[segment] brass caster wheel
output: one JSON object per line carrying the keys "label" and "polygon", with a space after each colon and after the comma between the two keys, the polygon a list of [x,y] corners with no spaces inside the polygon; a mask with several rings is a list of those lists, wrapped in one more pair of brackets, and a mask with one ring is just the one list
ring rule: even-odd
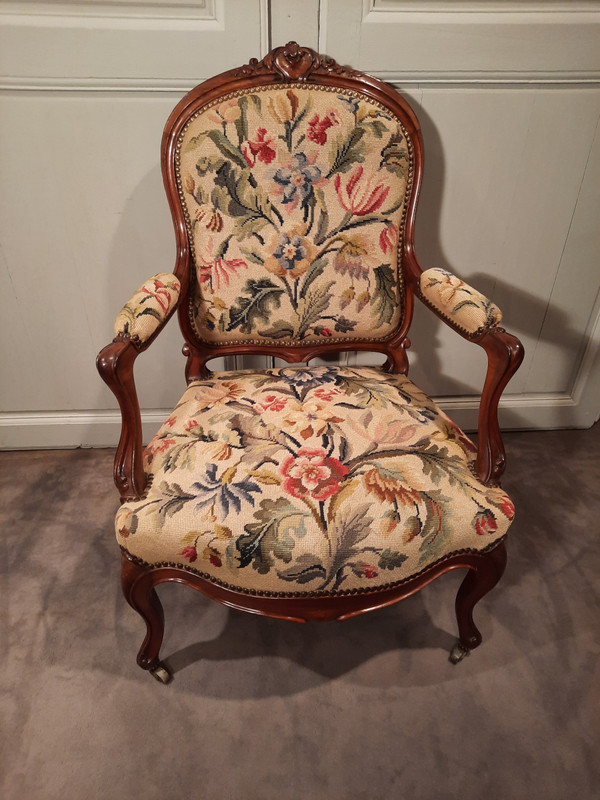
{"label": "brass caster wheel", "polygon": [[450,653],[449,657],[449,661],[453,664],[457,664],[470,654],[471,650],[463,646],[460,641],[455,644]]}
{"label": "brass caster wheel", "polygon": [[158,666],[150,670],[149,671],[155,679],[163,684],[168,684],[172,680],[172,676],[170,672],[160,663]]}

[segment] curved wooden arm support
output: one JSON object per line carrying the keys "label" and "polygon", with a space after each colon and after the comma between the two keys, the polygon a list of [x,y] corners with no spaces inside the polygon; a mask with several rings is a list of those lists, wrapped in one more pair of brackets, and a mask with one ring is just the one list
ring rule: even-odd
{"label": "curved wooden arm support", "polygon": [[121,410],[122,422],[121,434],[114,462],[113,475],[115,484],[123,501],[138,498],[143,494],[145,486],[145,477],[142,458],[143,453],[141,416],[134,379],[133,370],[135,360],[141,349],[133,340],[126,338],[117,338],[103,349],[98,355],[96,364],[101,377],[111,390],[117,399]]}
{"label": "curved wooden arm support", "polygon": [[504,389],[522,362],[525,350],[519,339],[499,327],[493,327],[485,331],[475,342],[486,350],[488,358],[488,367],[480,404],[478,420],[478,449],[475,467],[478,476],[483,483],[498,483],[505,469],[505,453],[498,420],[498,403]]}
{"label": "curved wooden arm support", "polygon": [[470,334],[445,316],[420,295],[418,279],[421,270],[413,256],[410,266],[410,275],[413,291],[419,298],[438,318],[464,338],[479,345],[487,352],[488,366],[480,403],[478,419],[478,449],[475,468],[478,477],[485,484],[498,483],[505,469],[505,453],[497,415],[499,399],[508,382],[521,364],[524,354],[524,349],[519,339],[497,326],[482,329],[474,334]]}

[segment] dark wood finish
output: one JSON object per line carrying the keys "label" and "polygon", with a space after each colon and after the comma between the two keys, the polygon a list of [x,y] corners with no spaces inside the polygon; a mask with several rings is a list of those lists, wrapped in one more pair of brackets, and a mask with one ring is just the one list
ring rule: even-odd
{"label": "dark wood finish", "polygon": [[123,501],[141,496],[145,487],[145,478],[142,457],[143,453],[141,417],[133,373],[134,362],[141,349],[130,339],[118,338],[103,349],[97,357],[97,368],[102,378],[117,398],[120,407],[122,419],[122,428],[114,463],[113,474],[115,484]]}
{"label": "dark wood finish", "polygon": [[456,608],[460,642],[467,651],[481,644],[482,637],[473,620],[473,610],[477,602],[494,587],[502,575],[506,562],[506,548],[502,539],[491,551],[460,553],[449,557],[431,566],[418,575],[389,588],[359,593],[350,593],[328,596],[268,597],[235,591],[224,587],[203,578],[180,565],[149,566],[135,560],[122,550],[122,586],[126,600],[146,622],[146,635],[137,657],[138,666],[151,671],[160,665],[159,653],[164,633],[164,614],[154,587],[166,582],[183,584],[192,587],[209,598],[231,608],[277,619],[299,623],[336,620],[340,622],[365,613],[393,605],[419,591],[440,576],[452,570],[466,568],[468,572],[458,592]]}
{"label": "dark wood finish", "polygon": [[[332,352],[365,350],[386,353],[386,371],[408,373],[407,347],[415,294],[420,297],[419,280],[422,271],[414,251],[414,228],[417,202],[422,182],[423,148],[419,124],[410,106],[394,89],[377,79],[342,66],[292,42],[273,51],[261,61],[254,59],[247,65],[224,73],[194,88],[175,108],[166,125],[162,143],[162,165],[165,187],[174,223],[177,251],[174,273],[182,284],[177,313],[185,342],[182,350],[187,358],[186,377],[188,382],[210,375],[206,361],[217,356],[253,354],[275,356],[289,362],[300,362]],[[356,91],[388,107],[403,123],[413,151],[412,189],[407,201],[402,251],[399,255],[405,280],[404,315],[397,331],[385,342],[341,342],[292,346],[268,345],[216,345],[200,340],[189,317],[191,277],[194,273],[184,215],[176,183],[176,143],[186,123],[202,106],[234,91],[288,82],[330,86]],[[437,577],[453,569],[465,568],[469,570],[457,596],[456,609],[461,645],[466,651],[478,646],[482,638],[473,621],[473,607],[500,579],[507,558],[504,542],[487,552],[457,553],[432,566],[416,576],[391,588],[329,596],[268,597],[235,591],[213,583],[181,565],[167,564],[150,567],[123,553],[122,586],[127,601],[144,619],[148,630],[138,657],[138,664],[151,672],[160,667],[159,652],[163,637],[164,615],[154,586],[167,581],[188,585],[222,604],[253,613],[299,622],[336,619],[341,621],[397,602],[420,590]],[[164,322],[146,343],[119,337],[102,351],[98,358],[98,370],[117,398],[122,412],[123,428],[115,462],[115,482],[123,500],[140,497],[144,490],[141,420],[133,376],[134,358],[158,336]],[[488,367],[479,412],[479,445],[476,464],[477,474],[484,483],[497,483],[505,467],[504,450],[496,413],[501,392],[522,361],[523,349],[519,341],[499,327],[469,335],[433,309],[444,322],[487,351]]]}
{"label": "dark wood finish", "polygon": [[480,404],[478,420],[478,450],[475,468],[480,480],[487,484],[498,484],[506,466],[505,452],[498,419],[498,404],[503,390],[522,362],[524,355],[523,346],[517,338],[500,328],[492,328],[475,341],[486,350],[488,358],[488,367]]}
{"label": "dark wood finish", "polygon": [[134,377],[134,363],[137,356],[151,345],[174,314],[177,302],[146,342],[141,342],[137,336],[119,335],[97,355],[96,364],[99,374],[118,400],[122,418],[122,428],[114,463],[113,474],[115,484],[120,494],[121,502],[138,498],[145,492],[146,480],[143,465],[143,442],[141,417]]}
{"label": "dark wood finish", "polygon": [[123,555],[121,580],[124,597],[133,609],[139,613],[146,623],[146,635],[137,657],[137,663],[143,669],[149,670],[156,669],[160,664],[158,656],[164,635],[164,611],[154,587],[156,583],[156,571],[144,569],[129,558]]}
{"label": "dark wood finish", "polygon": [[473,620],[473,610],[477,602],[485,596],[499,581],[505,570],[507,559],[506,544],[502,539],[497,546],[487,553],[472,566],[460,586],[455,603],[455,607],[459,631],[459,640],[462,646],[468,650],[474,649],[481,644],[482,636]]}

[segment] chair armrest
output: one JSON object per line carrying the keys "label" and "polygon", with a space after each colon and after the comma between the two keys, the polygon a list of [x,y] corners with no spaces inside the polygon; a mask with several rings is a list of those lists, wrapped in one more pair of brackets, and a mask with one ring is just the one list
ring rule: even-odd
{"label": "chair armrest", "polygon": [[481,396],[478,419],[478,444],[475,470],[480,480],[485,484],[497,484],[505,469],[505,453],[498,420],[498,405],[502,392],[522,362],[524,351],[521,341],[497,325],[503,319],[500,309],[482,294],[450,273],[440,269],[432,268],[421,273],[417,278],[416,295],[447,324],[465,338],[476,343],[485,349],[488,359],[487,373]]}
{"label": "chair armrest", "polygon": [[132,296],[120,311],[115,321],[114,330],[116,336],[128,337],[142,344],[146,343],[164,323],[169,317],[177,304],[181,287],[178,279],[172,273],[160,273],[147,280]]}
{"label": "chair armrest", "polygon": [[134,362],[138,355],[149,346],[169,320],[179,301],[180,283],[171,273],[162,273],[149,279],[130,299],[120,312],[115,323],[115,339],[99,353],[96,364],[100,375],[118,400],[122,418],[122,429],[114,463],[113,477],[122,501],[139,498],[144,492],[146,480],[144,472],[141,416],[133,374]]}
{"label": "chair armrest", "polygon": [[462,333],[466,333],[470,338],[478,336],[485,330],[499,324],[502,319],[502,313],[496,305],[482,294],[452,274],[442,269],[432,267],[421,274],[419,280],[419,291],[421,298],[437,312],[448,323]]}

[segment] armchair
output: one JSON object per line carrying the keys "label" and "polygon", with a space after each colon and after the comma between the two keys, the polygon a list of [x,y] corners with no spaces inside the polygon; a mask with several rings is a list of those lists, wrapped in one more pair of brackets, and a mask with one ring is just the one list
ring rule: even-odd
{"label": "armchair", "polygon": [[[473,622],[473,606],[500,580],[506,561],[505,538],[515,510],[499,483],[506,462],[497,417],[498,398],[524,356],[519,341],[500,327],[501,311],[477,291],[442,269],[422,270],[414,253],[414,222],[422,172],[422,141],[418,121],[405,100],[386,84],[292,43],[195,87],[177,106],[166,124],[162,147],[163,176],[175,227],[178,253],[174,273],[154,275],[130,300],[117,317],[114,340],[98,356],[98,370],[119,401],[123,424],[113,475],[122,500],[115,520],[125,598],[147,623],[137,663],[165,683],[172,677],[159,657],[164,628],[163,611],[154,587],[165,581],[185,584],[230,607],[291,621],[343,619],[396,603],[451,569],[468,569],[455,601],[459,639],[449,658],[455,663],[480,644],[482,636]],[[415,296],[458,333],[487,350],[488,366],[480,405],[477,447],[409,378],[406,352]],[[134,359],[152,343],[176,309],[185,344],[187,390],[145,450],[133,374]],[[206,365],[212,357],[263,353],[296,365],[323,354],[359,350],[385,353],[384,367],[303,366],[212,373]]]}

